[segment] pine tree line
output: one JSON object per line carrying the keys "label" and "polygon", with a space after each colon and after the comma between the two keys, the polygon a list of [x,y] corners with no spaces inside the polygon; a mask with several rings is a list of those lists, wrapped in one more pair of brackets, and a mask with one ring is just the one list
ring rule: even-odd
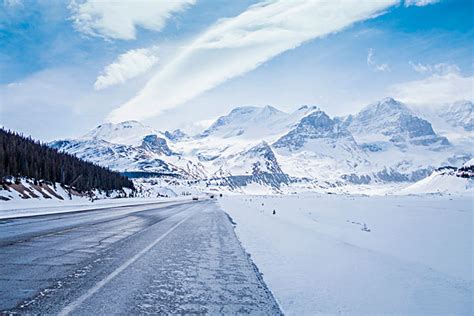
{"label": "pine tree line", "polygon": [[74,181],[74,187],[81,192],[88,191],[92,189],[109,190],[120,189],[124,187],[134,189],[133,183],[127,178],[119,173],[82,160],[72,155],[60,152],[28,137],[28,138],[13,132],[0,129],[0,180],[7,176],[20,177],[25,177],[53,182],[57,182],[64,185],[71,185]]}

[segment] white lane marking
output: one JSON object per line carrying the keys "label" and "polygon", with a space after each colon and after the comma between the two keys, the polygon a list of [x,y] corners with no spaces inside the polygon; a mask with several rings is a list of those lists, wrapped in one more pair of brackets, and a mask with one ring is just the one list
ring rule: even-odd
{"label": "white lane marking", "polygon": [[71,303],[64,308],[58,315],[63,316],[67,315],[70,313],[109,282],[120,273],[137,260],[168,235],[172,232],[179,226],[191,217],[195,213],[193,213],[183,219],[179,222],[162,235],[151,244],[146,247],[119,267],[106,277],[100,281],[94,286],[76,300]]}

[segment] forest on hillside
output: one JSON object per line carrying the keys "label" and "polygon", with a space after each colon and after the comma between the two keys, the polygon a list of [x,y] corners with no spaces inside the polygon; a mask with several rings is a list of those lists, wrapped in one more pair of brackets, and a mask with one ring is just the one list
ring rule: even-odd
{"label": "forest on hillside", "polygon": [[132,181],[119,173],[80,159],[72,155],[60,152],[32,139],[4,129],[0,129],[0,181],[7,176],[31,178],[37,180],[42,180],[65,185],[73,185],[77,190],[82,192],[92,190],[90,189],[110,190],[126,188],[134,189]]}

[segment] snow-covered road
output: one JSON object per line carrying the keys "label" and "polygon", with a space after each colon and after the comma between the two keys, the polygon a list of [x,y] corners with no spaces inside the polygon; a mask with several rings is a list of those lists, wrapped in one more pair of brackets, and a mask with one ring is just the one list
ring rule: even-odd
{"label": "snow-covered road", "polygon": [[227,215],[212,201],[201,201],[140,206],[74,213],[47,215],[1,221],[0,242],[0,311],[41,314],[76,314],[87,315],[98,314],[215,313],[240,313],[279,314],[280,310],[257,270],[239,243]]}

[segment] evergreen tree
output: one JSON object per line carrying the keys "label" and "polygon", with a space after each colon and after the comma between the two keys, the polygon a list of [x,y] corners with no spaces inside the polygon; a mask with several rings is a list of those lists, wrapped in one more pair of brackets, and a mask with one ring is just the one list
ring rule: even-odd
{"label": "evergreen tree", "polygon": [[7,176],[32,178],[37,181],[40,180],[48,181],[53,183],[57,182],[63,185],[69,185],[75,181],[74,186],[78,191],[89,191],[93,189],[98,189],[106,191],[116,189],[120,189],[125,187],[134,190],[133,182],[119,173],[80,159],[72,155],[60,152],[32,139],[13,132],[0,129],[0,180]]}

